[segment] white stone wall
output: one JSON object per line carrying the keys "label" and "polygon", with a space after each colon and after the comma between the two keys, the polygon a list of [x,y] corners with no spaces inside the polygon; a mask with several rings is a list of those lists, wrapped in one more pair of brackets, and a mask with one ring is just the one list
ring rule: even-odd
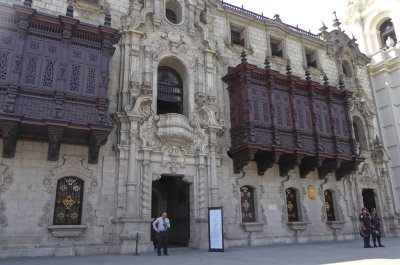
{"label": "white stone wall", "polygon": [[400,21],[396,12],[399,8],[399,1],[386,0],[384,1],[369,1],[366,4],[361,1],[353,1],[353,4],[348,6],[346,24],[351,30],[355,29],[355,35],[360,45],[360,49],[365,51],[371,59],[368,71],[362,71],[360,80],[366,80],[368,75],[371,80],[372,87],[370,97],[375,97],[376,110],[379,120],[379,125],[382,130],[382,136],[390,161],[389,163],[395,196],[396,211],[399,211],[400,201],[400,162],[398,158],[400,154],[400,146],[399,142],[400,136],[398,102],[399,95],[398,90],[400,83],[400,53],[399,44],[395,47],[384,50],[380,49],[382,46],[379,35],[379,27],[387,19],[392,19],[393,24],[398,40],[400,33]]}
{"label": "white stone wall", "polygon": [[[366,160],[358,172],[339,181],[331,174],[324,180],[319,179],[315,170],[304,179],[300,178],[297,166],[287,177],[279,177],[279,167],[275,166],[258,177],[255,163],[251,161],[241,174],[234,174],[232,161],[227,155],[230,145],[230,109],[227,85],[221,80],[230,67],[240,63],[240,52],[245,49],[249,63],[262,67],[268,51],[270,35],[283,37],[286,58],[271,58],[273,69],[285,73],[286,59],[290,59],[293,75],[305,77],[305,48],[316,50],[319,68],[311,69],[312,79],[322,83],[322,71],[326,73],[332,86],[337,86],[342,73],[339,55],[328,53],[325,41],[297,34],[276,21],[265,23],[237,12],[227,11],[209,0],[208,12],[213,24],[194,27],[205,1],[195,1],[185,8],[183,26],[175,26],[165,21],[160,0],[146,1],[147,10],[134,6],[128,15],[129,1],[103,1],[103,8],[91,7],[97,12],[91,13],[81,5],[83,1],[75,0],[74,16],[86,23],[103,24],[105,9],[109,8],[112,16],[112,26],[120,29],[123,35],[110,64],[109,112],[115,122],[115,129],[100,152],[99,163],[94,165],[87,164],[87,147],[61,144],[60,161],[47,162],[47,144],[18,140],[16,156],[12,159],[1,158],[0,162],[13,174],[13,182],[6,191],[0,193],[5,208],[0,214],[7,217],[7,226],[0,228],[0,256],[51,255],[71,250],[71,246],[64,246],[48,232],[47,227],[52,221],[38,226],[42,216],[51,216],[52,209],[46,206],[55,194],[47,192],[45,181],[54,168],[64,165],[63,156],[83,156],[83,163],[78,168],[90,170],[98,182],[91,192],[84,195],[89,204],[84,207],[84,223],[87,227],[80,237],[72,240],[73,254],[108,253],[131,253],[134,245],[134,233],[141,232],[139,251],[152,251],[149,230],[152,181],[164,173],[184,175],[191,188],[191,247],[207,248],[208,240],[205,212],[207,206],[224,206],[225,246],[263,245],[277,243],[299,243],[313,241],[353,239],[358,237],[357,215],[362,203],[361,188],[375,188],[377,202],[384,217],[390,217],[389,194],[378,180],[377,169],[371,159],[371,150],[365,152]],[[157,68],[159,64],[175,67],[184,79],[186,98],[186,117],[177,115],[174,119],[179,121],[180,126],[192,126],[191,139],[180,147],[172,146],[157,138],[157,116],[149,110],[155,111],[157,90]],[[241,220],[239,188],[243,185],[251,185],[256,188],[257,220],[256,233],[247,231]],[[293,187],[299,190],[302,221],[297,230],[287,222],[284,190]],[[348,81],[353,92],[360,90],[363,98],[374,108],[366,66],[361,59],[357,69],[358,86],[355,78]],[[334,190],[338,224],[336,230],[326,222],[323,195],[325,188]],[[355,94],[355,106],[352,113],[359,115],[372,126],[366,129],[370,138],[378,134],[376,118],[361,102],[361,94]],[[53,14],[65,14],[67,1],[33,1],[33,7],[42,12]],[[229,44],[231,23],[245,28],[246,47]],[[10,250],[7,245],[25,245],[32,250],[35,243],[38,247],[30,252],[23,253],[17,248]],[[312,184],[317,192],[315,200],[308,197],[308,188]],[[196,102],[200,92],[206,97],[203,103]]]}

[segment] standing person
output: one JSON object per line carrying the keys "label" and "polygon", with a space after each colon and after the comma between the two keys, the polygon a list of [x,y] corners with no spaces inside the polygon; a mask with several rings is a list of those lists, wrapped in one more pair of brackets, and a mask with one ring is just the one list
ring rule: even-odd
{"label": "standing person", "polygon": [[376,244],[376,241],[378,241],[378,243],[379,247],[385,247],[385,246],[381,244],[381,229],[382,222],[380,217],[377,213],[377,211],[374,207],[371,212],[371,216],[372,234],[372,238],[374,245],[374,247],[378,247]]}
{"label": "standing person", "polygon": [[371,226],[371,220],[370,215],[367,210],[368,209],[364,207],[361,209],[362,211],[359,217],[360,221],[360,225],[363,233],[364,243],[364,248],[372,248],[372,246],[370,244]]}
{"label": "standing person", "polygon": [[152,224],[153,228],[157,233],[156,238],[157,236],[157,250],[158,256],[161,256],[161,248],[162,246],[163,250],[164,255],[168,255],[167,249],[168,237],[168,230],[170,227],[170,221],[167,217],[167,212],[165,211],[163,212],[162,212],[161,216],[156,219]]}

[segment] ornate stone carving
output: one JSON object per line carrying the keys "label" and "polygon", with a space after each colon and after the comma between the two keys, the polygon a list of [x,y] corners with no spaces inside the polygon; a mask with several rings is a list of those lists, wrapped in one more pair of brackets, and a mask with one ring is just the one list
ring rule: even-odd
{"label": "ornate stone carving", "polygon": [[4,202],[1,199],[0,202],[0,227],[4,227],[8,226],[6,214],[5,216],[5,210],[6,210]]}
{"label": "ornate stone carving", "polygon": [[163,152],[162,162],[163,166],[169,166],[171,173],[178,173],[178,167],[184,167],[185,161],[185,156],[188,154],[194,154],[204,152],[207,145],[207,134],[196,119],[189,119],[185,116],[180,114],[167,114],[163,115],[151,115],[143,124],[140,128],[139,137],[142,141],[142,146],[156,149]]}
{"label": "ornate stone carving", "polygon": [[85,180],[85,187],[88,193],[92,193],[97,186],[97,178],[92,175],[92,171],[87,169],[83,167],[82,162],[84,158],[80,156],[64,156],[64,164],[61,166],[50,170],[51,174],[45,177],[43,181],[44,186],[46,187],[46,191],[51,195],[55,190],[55,186],[58,179],[67,176],[75,176],[81,178]]}
{"label": "ornate stone carving", "polygon": [[0,165],[0,192],[5,192],[13,182],[14,181],[12,172],[9,170],[8,166],[1,164]]}
{"label": "ornate stone carving", "polygon": [[[153,55],[152,58],[154,61],[158,61],[161,55],[167,53],[171,53],[179,55],[188,65],[192,69],[195,65],[195,61],[204,61],[204,56],[199,49],[188,44],[188,40],[183,37],[185,33],[179,30],[169,29],[164,29],[164,33],[163,33],[155,39],[149,39],[150,49]],[[167,24],[166,22],[161,25]]]}
{"label": "ornate stone carving", "polygon": [[51,208],[51,200],[47,201],[45,205],[42,209],[43,214],[40,218],[38,224],[39,227],[44,227],[50,223],[49,216],[50,216]]}
{"label": "ornate stone carving", "polygon": [[97,163],[99,154],[100,147],[106,143],[109,132],[105,131],[92,131],[89,141],[89,157],[88,162],[91,163]]}
{"label": "ornate stone carving", "polygon": [[141,121],[144,117],[144,119],[148,120],[153,113],[154,115],[154,111],[151,107],[152,101],[152,97],[148,95],[144,95],[137,98],[134,98],[132,105],[127,105],[123,108],[125,112],[128,117],[137,118],[138,121]]}
{"label": "ornate stone carving", "polygon": [[378,184],[379,180],[377,176],[371,167],[366,163],[364,163],[358,173],[359,177],[361,183],[365,185]]}
{"label": "ornate stone carving", "polygon": [[194,176],[189,175],[185,175],[182,179],[183,182],[190,183],[190,184],[194,183]]}

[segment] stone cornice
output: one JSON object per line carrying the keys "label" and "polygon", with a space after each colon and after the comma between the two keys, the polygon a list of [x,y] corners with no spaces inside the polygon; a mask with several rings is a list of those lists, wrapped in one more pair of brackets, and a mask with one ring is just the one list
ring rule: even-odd
{"label": "stone cornice", "polygon": [[371,76],[375,76],[382,73],[383,72],[388,72],[390,73],[400,69],[400,56],[398,56],[389,60],[385,60],[378,63],[369,65],[368,71]]}

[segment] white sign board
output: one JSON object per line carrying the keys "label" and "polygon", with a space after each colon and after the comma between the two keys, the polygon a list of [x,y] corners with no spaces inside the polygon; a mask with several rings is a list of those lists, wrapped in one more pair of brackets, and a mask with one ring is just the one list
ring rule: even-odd
{"label": "white sign board", "polygon": [[222,207],[211,207],[213,208],[209,208],[208,215],[209,237],[209,251],[224,251],[223,234],[223,220]]}

